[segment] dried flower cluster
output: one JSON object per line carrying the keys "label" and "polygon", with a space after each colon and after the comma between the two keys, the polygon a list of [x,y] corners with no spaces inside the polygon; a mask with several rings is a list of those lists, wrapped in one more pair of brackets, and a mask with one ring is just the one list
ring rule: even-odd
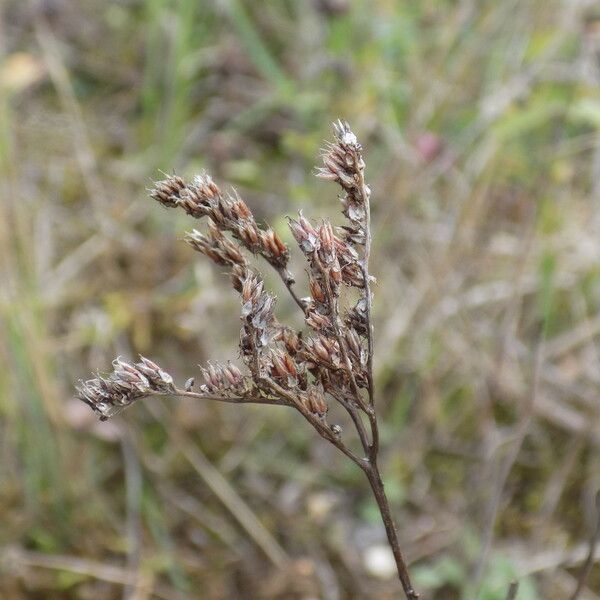
{"label": "dried flower cluster", "polygon": [[[371,242],[370,225],[370,190],[365,181],[362,148],[347,123],[339,121],[334,125],[335,141],[327,145],[322,154],[323,166],[317,170],[317,177],[336,182],[342,189],[342,213],[347,220],[336,228],[327,219],[315,224],[300,213],[288,221],[291,232],[307,261],[310,295],[304,299],[295,295],[293,275],[288,271],[289,249],[272,229],[259,227],[247,204],[236,193],[224,194],[208,175],[197,176],[190,183],[174,175],[156,183],[149,195],[165,207],[180,208],[196,219],[208,218],[206,232],[194,230],[185,236],[186,243],[219,265],[228,267],[233,287],[241,296],[240,354],[246,370],[246,375],[234,364],[209,364],[201,370],[204,382],[195,392],[190,382],[182,389],[176,388],[171,377],[148,359],[132,365],[117,358],[113,374],[85,382],[78,389],[79,396],[105,419],[144,396],[172,394],[229,402],[287,405],[299,411],[321,436],[331,442],[365,472],[379,506],[405,594],[411,600],[419,597],[410,583],[377,464],[379,441],[372,372],[373,345],[371,320],[372,282],[368,269]],[[279,323],[274,314],[276,297],[267,291],[261,275],[250,265],[248,254],[261,256],[277,271],[289,292],[302,311],[309,332],[300,332]],[[359,456],[342,434],[340,426],[328,422],[327,416],[330,403],[338,403],[348,414],[354,424],[364,457]],[[360,296],[348,310],[340,308],[344,288],[355,288]]]}
{"label": "dried flower cluster", "polygon": [[124,361],[119,357],[113,361],[114,371],[107,377],[99,376],[80,384],[77,389],[79,398],[100,414],[101,421],[115,415],[138,399],[154,394],[174,394],[176,389],[172,377],[153,362],[144,357],[140,357],[140,362],[133,364]]}

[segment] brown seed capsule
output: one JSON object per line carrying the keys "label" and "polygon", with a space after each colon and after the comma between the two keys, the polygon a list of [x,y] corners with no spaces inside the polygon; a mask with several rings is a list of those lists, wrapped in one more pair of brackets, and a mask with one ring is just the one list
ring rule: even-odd
{"label": "brown seed capsule", "polygon": [[277,331],[274,337],[274,341],[282,342],[285,346],[288,353],[293,356],[297,353],[300,348],[300,338],[298,334],[292,329],[288,327],[280,327]]}
{"label": "brown seed capsule", "polygon": [[318,339],[312,341],[312,347],[317,357],[323,361],[327,362],[331,362],[331,358],[330,354],[328,350],[322,342]]}
{"label": "brown seed capsule", "polygon": [[154,393],[173,393],[175,389],[171,375],[161,370],[157,364],[144,357],[140,357],[140,362],[133,364],[128,363],[120,358],[113,361],[114,371],[107,377],[98,377],[81,383],[77,388],[77,396],[101,415],[100,419],[105,420],[121,411],[125,407],[138,399]]}
{"label": "brown seed capsule", "polygon": [[249,219],[253,219],[253,216],[249,208],[245,202],[241,199],[237,198],[235,202],[233,203],[231,211],[236,217],[236,218],[240,220]]}
{"label": "brown seed capsule", "polygon": [[357,357],[360,357],[361,351],[360,339],[358,335],[355,330],[349,328],[346,331],[346,335],[345,335],[349,350]]}
{"label": "brown seed capsule", "polygon": [[312,297],[316,302],[321,303],[325,302],[326,297],[324,292],[321,286],[315,278],[311,277],[309,279],[309,285]]}
{"label": "brown seed capsule", "polygon": [[340,268],[339,264],[336,260],[335,263],[329,270],[329,275],[332,281],[337,285],[343,282],[342,272]]}
{"label": "brown seed capsule", "polygon": [[319,236],[321,243],[321,249],[323,257],[333,257],[334,250],[333,239],[334,241],[334,236],[331,224],[326,220],[319,229]]}
{"label": "brown seed capsule", "polygon": [[242,292],[242,299],[244,303],[251,302],[255,303],[263,290],[263,282],[251,273],[246,278],[243,283]]}
{"label": "brown seed capsule", "polygon": [[308,220],[304,217],[300,210],[298,220],[290,218],[288,220],[289,226],[291,231],[303,252],[310,254],[320,247],[320,242],[317,231],[312,226]]}
{"label": "brown seed capsule", "polygon": [[236,386],[240,384],[243,380],[243,376],[240,370],[236,366],[229,362],[223,370],[225,375],[227,379],[231,385]]}
{"label": "brown seed capsule", "polygon": [[296,365],[294,361],[290,355],[284,352],[283,357],[283,362],[286,372],[293,377],[295,377],[298,375],[298,371]]}
{"label": "brown seed capsule", "polygon": [[220,190],[209,175],[203,174],[195,177],[193,181],[193,185],[198,195],[203,198],[210,199],[216,198],[222,195],[221,194]]}
{"label": "brown seed capsule", "polygon": [[259,239],[260,233],[255,223],[249,222],[244,222],[238,229],[238,234],[243,241],[249,248],[254,249],[259,243]]}
{"label": "brown seed capsule", "polygon": [[186,184],[182,178],[178,176],[173,175],[168,177],[164,180],[155,182],[154,188],[149,191],[151,198],[157,201],[167,207],[175,207],[180,197],[181,192],[186,188]]}
{"label": "brown seed capsule", "polygon": [[272,365],[272,372],[273,376],[280,378],[285,377],[287,373],[284,363],[282,359],[281,353],[277,351],[273,351],[270,356],[271,361]]}
{"label": "brown seed capsule", "polygon": [[327,412],[328,408],[324,398],[323,391],[315,386],[310,386],[306,393],[307,405],[308,409],[314,414],[321,416],[324,416]]}
{"label": "brown seed capsule", "polygon": [[273,241],[276,247],[277,247],[278,253],[277,255],[283,255],[288,253],[288,249],[284,242],[281,239],[275,232],[274,234]]}
{"label": "brown seed capsule", "polygon": [[331,320],[326,316],[321,314],[317,311],[313,309],[308,309],[306,315],[305,320],[308,325],[313,328],[317,330],[322,330],[327,328],[331,326]]}

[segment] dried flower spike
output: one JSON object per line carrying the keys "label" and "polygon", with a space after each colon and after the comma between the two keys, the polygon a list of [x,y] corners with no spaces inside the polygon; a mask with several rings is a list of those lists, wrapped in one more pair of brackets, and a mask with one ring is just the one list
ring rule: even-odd
{"label": "dried flower spike", "polygon": [[[200,369],[204,382],[193,392],[194,379],[190,378],[181,389],[176,387],[171,376],[144,356],[135,365],[116,358],[113,372],[106,377],[98,376],[79,385],[76,394],[106,420],[137,400],[151,395],[173,395],[223,402],[283,405],[297,410],[322,438],[330,442],[365,473],[379,508],[406,599],[415,600],[420,596],[413,589],[403,556],[378,467],[379,431],[374,399],[373,368],[373,344],[369,263],[371,239],[370,226],[370,190],[365,181],[365,164],[360,143],[346,121],[334,123],[335,140],[325,146],[317,176],[337,183],[342,189],[342,213],[347,221],[337,228],[327,219],[315,225],[299,211],[298,218],[289,218],[289,227],[306,261],[310,296],[301,300],[294,291],[294,277],[288,270],[289,250],[275,231],[258,225],[250,209],[237,193],[224,194],[207,173],[197,176],[189,183],[174,175],[156,183],[149,196],[165,207],[180,208],[196,219],[208,218],[206,233],[195,229],[184,237],[189,245],[219,265],[228,268],[232,286],[241,296],[240,354],[245,366],[243,371],[232,363],[210,362]],[[289,326],[280,324],[275,316],[276,297],[266,289],[265,279],[250,267],[246,254],[261,255],[278,274],[292,298],[302,311],[306,325],[313,330],[309,337]],[[356,437],[350,439],[339,425],[327,423],[328,408],[334,404],[347,413]],[[360,297],[352,308],[341,313],[347,286],[356,288]]]}

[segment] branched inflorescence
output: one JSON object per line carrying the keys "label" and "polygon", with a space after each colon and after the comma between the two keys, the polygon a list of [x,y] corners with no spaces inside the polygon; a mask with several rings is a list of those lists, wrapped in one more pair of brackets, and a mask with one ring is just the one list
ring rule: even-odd
{"label": "branched inflorescence", "polygon": [[[246,373],[232,363],[222,364],[210,363],[200,369],[205,382],[194,392],[192,384],[177,388],[170,375],[144,357],[135,365],[116,359],[112,375],[91,379],[78,387],[78,396],[106,419],[140,398],[156,395],[180,395],[227,402],[287,405],[299,411],[321,436],[332,443],[365,472],[379,506],[405,594],[409,599],[419,598],[410,583],[378,468],[379,433],[375,410],[372,367],[373,349],[371,310],[373,278],[369,275],[370,235],[370,190],[365,181],[362,148],[347,123],[339,121],[334,125],[335,140],[322,151],[322,165],[317,171],[317,177],[336,182],[342,189],[341,202],[345,223],[335,228],[330,221],[312,222],[301,213],[289,220],[290,230],[306,260],[310,296],[301,299],[294,291],[294,278],[288,269],[290,251],[273,229],[259,227],[247,204],[235,193],[223,193],[208,175],[197,176],[190,183],[175,174],[156,183],[149,196],[167,208],[180,208],[196,219],[207,219],[206,232],[192,230],[184,239],[190,246],[229,271],[233,288],[241,295],[241,314],[240,353]],[[276,297],[265,289],[265,281],[249,261],[251,255],[261,257],[276,270],[292,297],[303,313],[308,332],[300,332],[279,322],[274,313]],[[364,457],[354,451],[339,426],[328,422],[328,407],[334,402],[348,413],[354,425]],[[343,294],[349,288],[357,289],[358,294]],[[349,307],[342,308],[349,300],[352,295],[354,300]]]}

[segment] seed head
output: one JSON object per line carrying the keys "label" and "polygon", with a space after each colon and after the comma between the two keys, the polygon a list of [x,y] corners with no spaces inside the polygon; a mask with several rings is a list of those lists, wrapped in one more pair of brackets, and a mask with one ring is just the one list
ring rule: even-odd
{"label": "seed head", "polygon": [[323,391],[320,387],[314,386],[310,386],[304,397],[305,403],[310,412],[320,417],[324,417],[328,411],[328,407],[324,397]]}
{"label": "seed head", "polygon": [[149,192],[151,198],[167,207],[176,207],[179,201],[181,193],[187,187],[184,181],[181,177],[174,175],[169,175],[166,179],[155,182],[154,186]]}
{"label": "seed head", "polygon": [[107,377],[98,376],[85,382],[81,382],[77,387],[77,397],[101,415],[101,421],[117,414],[123,409],[138,399],[154,393],[171,393],[175,391],[172,377],[164,371],[155,363],[140,355],[140,362],[133,364],[128,363],[119,357],[113,363],[113,372]]}
{"label": "seed head", "polygon": [[201,392],[209,394],[230,392],[238,394],[243,393],[249,389],[249,382],[237,367],[230,362],[226,364],[214,363],[209,362],[206,367],[201,367],[201,371],[205,382],[200,388]]}

